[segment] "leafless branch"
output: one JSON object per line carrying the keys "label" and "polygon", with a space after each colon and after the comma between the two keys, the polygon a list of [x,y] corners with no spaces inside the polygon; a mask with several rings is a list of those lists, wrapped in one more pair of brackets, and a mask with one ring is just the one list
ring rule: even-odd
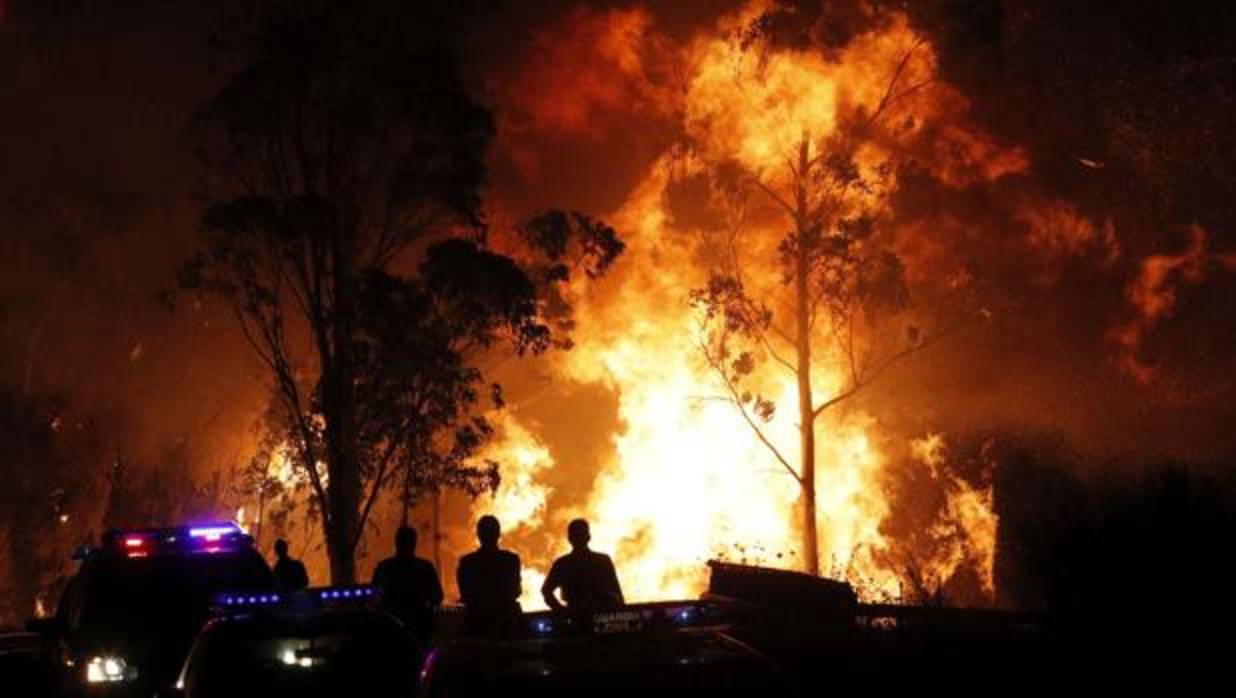
{"label": "leafless branch", "polygon": [[706,346],[701,343],[700,349],[705,358],[732,397],[732,403],[763,445],[770,451],[775,458],[796,481],[802,484],[802,478],[780,451],[771,441],[749,413],[743,403],[735,385],[726,374],[725,367],[716,360]]}
{"label": "leafless branch", "polygon": [[777,204],[786,211],[789,215],[794,216],[796,212],[796,208],[790,204],[780,195],[770,187],[765,184],[758,177],[753,180],[757,186]]}
{"label": "leafless branch", "polygon": [[936,344],[943,339],[969,324],[970,318],[965,318],[948,326],[939,332],[919,342],[888,356],[869,372],[865,370],[859,371],[857,379],[845,390],[822,403],[813,410],[813,418],[817,417],[825,410],[853,396],[879,378],[886,370],[899,361],[917,353]]}

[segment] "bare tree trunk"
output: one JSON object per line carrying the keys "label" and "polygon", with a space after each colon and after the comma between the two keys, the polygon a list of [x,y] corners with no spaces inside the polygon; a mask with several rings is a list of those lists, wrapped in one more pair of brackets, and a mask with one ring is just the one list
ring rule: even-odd
{"label": "bare tree trunk", "polygon": [[350,384],[352,374],[348,357],[337,351],[331,363],[331,369],[323,374],[323,412],[326,419],[325,436],[329,488],[327,492],[329,516],[323,516],[324,530],[331,570],[332,584],[353,584],[356,580],[354,552],[359,539],[359,522],[363,488],[361,478],[353,458],[355,407]]}
{"label": "bare tree trunk", "polygon": [[[254,544],[259,550],[261,549],[262,533],[264,518],[266,499],[266,474],[264,471],[263,478],[258,487],[258,506],[257,519],[255,529]],[[269,469],[269,462],[267,465],[267,472]]]}
{"label": "bare tree trunk", "polygon": [[434,490],[432,502],[433,532],[433,554],[435,567],[440,571],[442,569],[441,554],[441,544],[442,540],[441,527],[441,490]]}
{"label": "bare tree trunk", "polygon": [[339,465],[330,468],[331,478],[329,496],[331,503],[331,516],[324,520],[328,555],[330,562],[332,585],[351,584],[356,582],[355,549],[359,521],[360,487],[355,469],[344,455],[339,455]]}
{"label": "bare tree trunk", "polygon": [[[811,379],[811,345],[810,341],[811,317],[809,280],[808,235],[812,223],[809,219],[806,185],[800,180],[796,189],[796,225],[799,241],[795,272],[796,356],[796,370],[798,397],[801,460],[800,473],[802,516],[802,552],[805,572],[814,576],[819,576],[819,565],[816,517],[814,412]],[[805,138],[800,146],[798,171],[801,177],[806,177],[809,166],[808,142]]]}
{"label": "bare tree trunk", "polygon": [[327,450],[328,458],[330,515],[324,519],[327,546],[330,563],[332,584],[351,584],[356,582],[355,547],[358,541],[360,508],[363,490],[360,475],[352,458],[351,438],[352,404],[336,391],[326,430]]}
{"label": "bare tree trunk", "polygon": [[323,411],[326,418],[325,440],[330,479],[328,497],[330,505],[326,536],[333,585],[356,583],[355,550],[360,538],[360,513],[364,492],[361,475],[354,460],[356,433],[355,365],[351,349],[354,315],[354,274],[353,253],[348,236],[337,230],[331,239],[330,259],[334,294],[331,323],[319,341],[322,362]]}

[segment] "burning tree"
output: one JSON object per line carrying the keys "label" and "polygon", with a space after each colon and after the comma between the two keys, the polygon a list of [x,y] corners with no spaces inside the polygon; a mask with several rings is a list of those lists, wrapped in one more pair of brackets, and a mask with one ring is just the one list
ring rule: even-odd
{"label": "burning tree", "polygon": [[623,249],[613,229],[582,214],[550,211],[521,228],[540,265],[530,269],[487,247],[479,193],[484,179],[484,153],[492,131],[490,113],[470,98],[455,73],[451,51],[444,43],[455,27],[434,7],[398,2],[274,2],[264,7],[255,33],[245,38],[246,62],[201,109],[195,128],[214,192],[201,219],[203,250],[181,270],[180,286],[226,299],[242,332],[274,381],[273,423],[296,466],[308,480],[322,525],[334,583],[355,580],[354,554],[375,502],[398,473],[422,490],[451,485],[474,493],[497,486],[497,464],[474,462],[491,429],[479,411],[484,396],[501,405],[499,386],[490,386],[470,359],[501,344],[517,352],[539,352],[563,343],[553,330],[570,327],[549,288],[569,280],[574,267],[602,274]]}
{"label": "burning tree", "polygon": [[[898,362],[934,343],[954,327],[928,335],[912,325],[897,326],[886,320],[908,306],[903,264],[880,232],[880,221],[897,180],[885,125],[905,100],[933,84],[931,68],[915,60],[923,45],[918,39],[901,49],[876,100],[831,105],[823,119],[776,125],[795,134],[772,133],[760,147],[760,167],[740,157],[707,164],[708,191],[725,221],[717,262],[705,285],[689,295],[701,321],[700,352],[719,379],[728,402],[801,490],[801,552],[805,570],[818,575],[816,449],[820,416],[860,393]],[[762,363],[788,372],[796,384],[798,454],[767,431],[776,411],[777,396],[761,394]],[[761,199],[771,203],[775,224],[789,226],[774,246],[744,235]],[[737,52],[748,54],[752,79],[762,79],[763,59],[749,55],[767,47],[763,17],[733,40]],[[840,368],[843,384],[822,389],[818,381],[825,361]]]}

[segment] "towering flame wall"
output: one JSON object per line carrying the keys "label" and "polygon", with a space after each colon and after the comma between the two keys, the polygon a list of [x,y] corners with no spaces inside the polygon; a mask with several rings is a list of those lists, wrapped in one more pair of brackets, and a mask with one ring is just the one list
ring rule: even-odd
{"label": "towering flame wall", "polygon": [[[681,69],[677,90],[650,83],[648,17],[638,10],[572,19],[602,47],[597,86],[569,71],[569,93],[536,96],[555,105],[591,95],[608,104],[614,89],[658,101],[649,118],[670,114],[683,138],[660,155],[608,219],[623,235],[629,248],[610,278],[578,295],[574,350],[555,357],[555,380],[599,385],[616,396],[620,428],[594,445],[607,456],[587,487],[565,495],[570,505],[550,512],[541,508],[547,498],[543,475],[568,463],[546,463],[552,452],[512,416],[490,454],[505,465],[498,497],[478,500],[472,513],[494,512],[517,531],[532,525],[558,532],[577,514],[594,520],[594,547],[614,554],[629,597],[640,599],[698,595],[705,583],[705,561],[714,556],[782,567],[799,568],[799,486],[740,418],[699,350],[702,328],[688,301],[688,290],[703,286],[710,270],[710,237],[722,234],[677,220],[670,201],[673,184],[711,162],[734,160],[774,187],[785,182],[787,160],[804,137],[819,144],[857,109],[874,110],[906,55],[900,80],[914,92],[859,154],[861,164],[873,167],[894,153],[917,152],[948,181],[967,182],[998,177],[1025,167],[1025,157],[965,124],[965,99],[935,79],[932,48],[911,31],[904,17],[894,16],[877,30],[857,37],[836,56],[742,41],[741,34],[765,8],[753,2],[667,57],[659,44],[660,57]],[[869,598],[904,598],[906,570],[881,529],[891,510],[885,447],[903,452],[908,445],[881,431],[877,417],[852,409],[826,413],[816,426],[821,570],[853,582]],[[897,467],[931,467],[933,484],[948,501],[913,555],[916,578],[938,586],[963,565],[973,569],[990,595],[995,536],[990,489],[978,490],[946,471],[944,441],[938,434],[916,459],[898,461]],[[790,223],[763,202],[754,202],[743,243],[751,258],[745,270],[769,295],[773,309],[786,308],[775,263],[776,247]],[[761,366],[756,379],[777,409],[765,432],[792,464],[798,460],[796,379],[777,366]],[[821,360],[813,377],[819,400],[834,395],[846,386],[830,332],[823,322],[812,339]],[[539,604],[531,580],[540,580],[551,560],[549,553],[526,559],[525,603]],[[565,119],[560,107],[540,109],[537,102],[528,109],[554,128],[585,128],[584,119]],[[886,191],[868,193],[877,207],[886,205]]]}

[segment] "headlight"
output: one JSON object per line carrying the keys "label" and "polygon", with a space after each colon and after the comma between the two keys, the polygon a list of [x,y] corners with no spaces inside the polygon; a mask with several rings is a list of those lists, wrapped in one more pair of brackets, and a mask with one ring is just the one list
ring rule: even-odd
{"label": "headlight", "polygon": [[294,649],[288,648],[283,651],[280,655],[280,660],[284,665],[302,668],[311,668],[322,663],[321,658]]}
{"label": "headlight", "polygon": [[91,658],[86,667],[86,679],[88,683],[106,683],[132,681],[137,677],[136,668],[129,665],[123,658],[112,655],[104,655]]}

